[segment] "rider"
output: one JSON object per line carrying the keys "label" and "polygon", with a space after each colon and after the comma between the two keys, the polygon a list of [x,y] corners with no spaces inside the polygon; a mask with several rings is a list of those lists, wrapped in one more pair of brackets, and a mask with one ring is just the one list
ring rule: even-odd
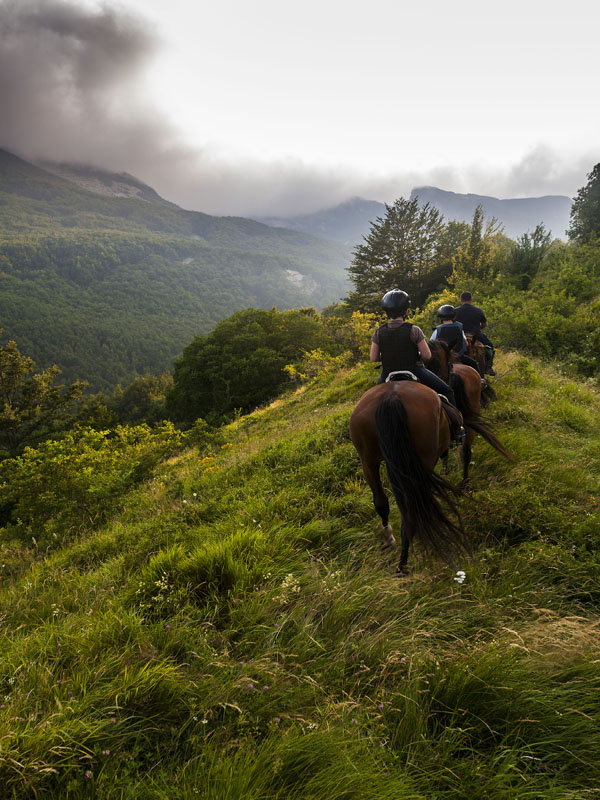
{"label": "rider", "polygon": [[455,353],[458,359],[462,357],[466,351],[466,340],[462,324],[456,320],[456,313],[454,307],[449,304],[445,304],[438,309],[437,313],[440,323],[434,330],[430,340],[434,341],[439,339],[445,341],[450,349]]}
{"label": "rider", "polygon": [[[399,290],[390,290],[382,298],[382,306],[389,320],[374,331],[370,353],[370,361],[382,361],[381,373],[377,383],[384,383],[390,372],[406,370],[412,372],[420,382],[447,398],[453,407],[457,407],[453,389],[432,372],[424,367],[423,362],[431,359],[431,353],[422,330],[405,319],[411,301],[406,292]],[[451,430],[452,438],[460,440],[465,433],[459,421]]]}
{"label": "rider", "polygon": [[456,354],[456,360],[477,370],[478,369],[476,361],[465,354],[467,343],[462,324],[456,320],[456,315],[455,308],[449,304],[445,304],[438,309],[437,313],[440,323],[434,330],[430,338],[430,341],[440,340],[445,341],[449,349]]}
{"label": "rider", "polygon": [[472,333],[474,338],[482,342],[486,347],[486,373],[492,375],[496,374],[493,368],[493,361],[495,352],[493,344],[487,336],[481,330],[487,326],[487,320],[482,309],[472,304],[472,296],[471,292],[466,291],[461,294],[461,305],[456,308],[456,320],[462,323],[465,333]]}

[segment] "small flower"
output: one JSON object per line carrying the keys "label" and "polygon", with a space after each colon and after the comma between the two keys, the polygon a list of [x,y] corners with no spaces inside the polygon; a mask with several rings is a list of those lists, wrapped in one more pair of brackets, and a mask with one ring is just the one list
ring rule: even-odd
{"label": "small flower", "polygon": [[356,717],[352,717],[352,722],[356,725],[358,725],[358,719],[357,721]]}
{"label": "small flower", "polygon": [[457,571],[455,576],[453,579],[456,583],[462,584],[466,578],[466,574],[463,570],[459,570],[460,571]]}
{"label": "small flower", "polygon": [[281,722],[281,718],[277,716],[272,720],[276,723],[274,724],[279,724]]}
{"label": "small flower", "polygon": [[208,719],[204,718],[201,722],[202,725],[207,725],[208,723]]}
{"label": "small flower", "polygon": [[104,749],[106,750],[102,750],[101,753],[103,756],[107,756],[110,755],[110,749]]}
{"label": "small flower", "polygon": [[383,703],[379,703],[377,707],[379,710],[383,710],[385,707]]}
{"label": "small flower", "polygon": [[269,686],[264,684],[263,689],[264,692],[269,691]]}
{"label": "small flower", "polygon": [[247,685],[247,689],[251,691],[255,688],[253,683],[248,683]]}
{"label": "small flower", "polygon": [[87,770],[85,773],[85,778],[88,779],[92,779],[93,777],[93,771],[91,770]]}

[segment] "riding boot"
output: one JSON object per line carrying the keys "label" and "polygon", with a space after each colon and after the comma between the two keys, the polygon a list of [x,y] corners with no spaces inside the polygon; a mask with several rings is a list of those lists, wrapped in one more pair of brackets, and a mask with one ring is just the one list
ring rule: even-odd
{"label": "riding boot", "polygon": [[449,424],[451,440],[461,445],[466,434],[466,431],[463,425],[463,418],[461,413],[456,406],[452,404],[446,396],[439,394],[442,401],[442,406],[446,414]]}
{"label": "riding boot", "polygon": [[486,346],[485,349],[485,359],[486,363],[485,368],[485,374],[493,376],[497,375],[493,367],[494,351],[492,347]]}

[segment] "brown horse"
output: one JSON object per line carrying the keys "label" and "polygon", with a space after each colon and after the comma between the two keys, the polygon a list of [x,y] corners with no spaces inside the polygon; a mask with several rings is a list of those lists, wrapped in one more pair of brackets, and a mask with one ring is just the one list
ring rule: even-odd
{"label": "brown horse", "polygon": [[[463,416],[463,421],[467,432],[461,448],[461,461],[463,468],[463,478],[462,485],[466,485],[472,454],[472,444],[476,433],[480,434],[488,443],[509,460],[512,459],[492,431],[488,423],[481,418],[481,411],[484,379],[482,379],[476,370],[469,366],[453,362],[453,357],[445,342],[438,340],[429,342],[432,357],[426,367],[451,386],[454,392],[457,405]],[[442,458],[446,463],[447,454],[442,454]]]}
{"label": "brown horse", "polygon": [[484,379],[486,367],[486,355],[485,346],[477,339],[475,337],[473,333],[465,333],[466,343],[466,355],[473,359],[477,364],[477,368],[482,379]]}
{"label": "brown horse", "polygon": [[492,401],[497,399],[495,392],[486,376],[486,348],[484,344],[474,337],[472,333],[465,333],[467,345],[465,355],[469,356],[476,363],[478,371],[482,379],[481,400],[481,405],[485,408]]}
{"label": "brown horse", "polygon": [[[372,492],[375,508],[382,521],[382,535],[387,546],[396,545],[389,521],[390,505],[381,483],[380,464],[385,461],[391,487],[402,516],[401,535],[401,551],[398,573],[405,573],[410,543],[417,536],[429,551],[450,557],[459,550],[468,551],[461,520],[451,495],[458,491],[446,481],[434,473],[434,468],[440,456],[447,451],[450,443],[450,428],[440,398],[432,389],[413,381],[392,381],[377,385],[366,392],[359,401],[350,419],[350,435],[361,461],[364,476]],[[442,503],[449,507],[456,522],[449,516]]]}

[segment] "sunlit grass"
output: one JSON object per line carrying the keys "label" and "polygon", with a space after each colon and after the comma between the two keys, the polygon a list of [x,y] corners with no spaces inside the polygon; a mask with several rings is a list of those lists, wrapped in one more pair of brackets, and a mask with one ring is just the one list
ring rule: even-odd
{"label": "sunlit grass", "polygon": [[[416,542],[407,579],[394,578],[395,555],[381,553],[376,515],[348,434],[347,420],[360,394],[374,381],[370,366],[326,377],[232,423],[204,448],[189,448],[157,465],[144,483],[122,494],[110,519],[45,552],[28,543],[3,542],[2,559],[0,797],[212,798],[227,800],[281,798],[429,800],[433,798],[575,798],[600,796],[596,757],[600,749],[599,540],[600,423],[597,394],[513,353],[498,358],[497,401],[486,412],[516,462],[509,464],[480,439],[475,442],[471,489],[459,500],[466,528],[474,544],[474,557],[452,566],[424,556]],[[449,479],[460,480],[460,466],[453,452]]]}

